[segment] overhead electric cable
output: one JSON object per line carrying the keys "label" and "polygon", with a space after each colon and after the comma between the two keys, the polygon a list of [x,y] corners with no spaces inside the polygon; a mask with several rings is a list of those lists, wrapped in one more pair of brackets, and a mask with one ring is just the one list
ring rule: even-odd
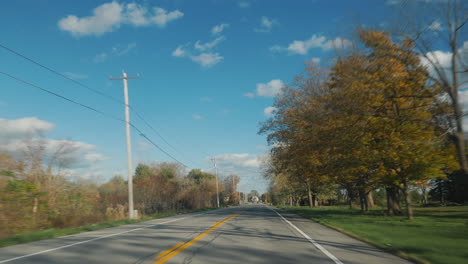
{"label": "overhead electric cable", "polygon": [[[57,93],[39,86],[27,81],[20,78],[4,72],[0,72],[2,74],[17,81],[21,82],[30,86],[57,97],[69,102],[77,105],[92,111],[100,114],[104,116],[115,120],[120,121],[125,123],[126,121],[122,119],[109,114],[90,106],[84,104],[72,99],[68,98]],[[167,152],[162,148],[155,143],[140,130],[140,129],[130,122],[129,121],[129,125],[133,128],[144,138],[154,146],[173,160],[187,168],[189,167],[178,160]]]}
{"label": "overhead electric cable", "polygon": [[[87,85],[81,82],[67,76],[39,62],[8,47],[0,43],[0,47],[15,55],[20,57],[36,65],[49,71],[54,74],[55,74],[72,82],[97,94],[103,97],[120,104],[125,105],[123,101],[116,98],[112,96],[90,87]],[[185,155],[178,150],[171,144],[152,126],[149,123],[140,113],[130,105],[128,107],[135,113],[138,118],[144,122],[146,126],[147,126],[159,137],[172,149],[180,155],[186,159]],[[190,163],[197,164],[192,162]]]}

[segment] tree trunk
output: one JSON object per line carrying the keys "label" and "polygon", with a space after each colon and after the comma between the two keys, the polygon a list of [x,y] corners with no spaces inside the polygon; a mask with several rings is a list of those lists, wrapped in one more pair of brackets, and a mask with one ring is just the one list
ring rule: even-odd
{"label": "tree trunk", "polygon": [[366,196],[367,206],[369,208],[373,208],[375,206],[373,198],[373,191],[369,191]]}
{"label": "tree trunk", "polygon": [[290,195],[290,199],[289,206],[293,206],[293,199],[292,195]]}
{"label": "tree trunk", "polygon": [[440,197],[440,203],[443,204],[444,202],[443,186],[443,180],[439,180],[438,188]]}
{"label": "tree trunk", "polygon": [[408,220],[412,220],[413,218],[413,212],[411,204],[411,195],[409,187],[407,183],[407,180],[405,180],[404,183],[404,191],[406,207],[407,214]]}
{"label": "tree trunk", "polygon": [[[458,54],[459,50],[457,46],[458,36],[458,28],[451,34],[450,45],[452,53],[451,60],[451,65],[452,85],[450,88],[452,95],[452,105],[455,116],[456,129],[456,133],[454,138],[457,152],[457,156],[461,169],[466,178],[468,171],[468,164],[466,156],[465,147],[465,143],[463,127],[463,112],[459,100],[459,72],[457,68],[457,64]],[[457,12],[454,14],[458,14]]]}
{"label": "tree trunk", "polygon": [[387,201],[387,211],[388,215],[400,215],[401,213],[398,196],[398,188],[394,186],[392,187],[386,187]]}
{"label": "tree trunk", "polygon": [[312,201],[313,207],[317,207],[318,205],[318,203],[317,198],[315,194],[313,194],[312,197]]}
{"label": "tree trunk", "polygon": [[359,199],[361,212],[363,212],[367,211],[367,205],[366,196],[364,192],[362,191],[360,191],[359,194]]}
{"label": "tree trunk", "polygon": [[428,195],[427,188],[425,187],[420,188],[422,189],[422,204],[425,205],[428,203]]}
{"label": "tree trunk", "polygon": [[[456,131],[454,137],[453,137],[456,148],[458,163],[459,161],[460,168],[465,176],[465,178],[468,173],[468,165],[466,157],[465,148],[465,141],[462,121],[463,117],[462,113],[461,108],[458,102],[458,97],[457,95],[457,100],[453,102],[453,106],[455,113]],[[458,91],[454,92],[458,93]]]}
{"label": "tree trunk", "polygon": [[309,186],[308,188],[308,192],[309,206],[310,208],[314,207],[312,196],[312,192]]}

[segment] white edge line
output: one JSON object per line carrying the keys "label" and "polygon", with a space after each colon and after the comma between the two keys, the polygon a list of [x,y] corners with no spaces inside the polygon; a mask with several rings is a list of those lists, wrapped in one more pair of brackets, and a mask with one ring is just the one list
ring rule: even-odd
{"label": "white edge line", "polygon": [[[180,218],[179,218],[168,221],[163,222],[147,226],[129,230],[122,232],[107,235],[87,240],[78,242],[71,244],[59,247],[41,251],[25,255],[12,258],[4,260],[1,260],[0,263],[4,263],[33,256],[50,252],[65,248],[71,247],[77,245],[86,243],[102,239],[119,235],[139,230],[159,225],[177,221],[190,217],[188,216]],[[201,214],[190,215],[193,216],[197,216],[205,213],[199,213]],[[59,238],[63,238],[61,237],[56,237]]]}
{"label": "white edge line", "polygon": [[337,264],[343,264],[342,262],[317,242],[311,238],[296,226],[290,222],[290,221],[285,218],[279,213],[277,211],[270,207],[268,207],[269,209],[273,211],[280,216],[280,218],[290,225],[311,243],[317,248],[321,251],[327,256],[331,259]]}

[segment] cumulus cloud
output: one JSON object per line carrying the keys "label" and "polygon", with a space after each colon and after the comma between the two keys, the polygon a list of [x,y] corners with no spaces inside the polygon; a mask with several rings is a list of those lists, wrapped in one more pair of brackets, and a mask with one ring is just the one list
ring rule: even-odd
{"label": "cumulus cloud", "polygon": [[217,38],[210,42],[209,42],[202,44],[201,45],[200,41],[196,41],[194,48],[200,51],[204,51],[209,50],[215,47],[225,39],[223,36],[221,36]]}
{"label": "cumulus cloud", "polygon": [[[241,191],[247,192],[253,189],[257,190],[261,193],[266,191],[268,184],[268,180],[262,177],[262,168],[264,163],[265,157],[264,155],[258,155],[246,153],[229,153],[225,154],[215,155],[220,178],[222,178],[230,174],[235,174],[240,176],[240,183],[239,187]],[[207,157],[207,161],[211,162]],[[212,170],[209,172],[213,172]]]}
{"label": "cumulus cloud", "polygon": [[197,63],[203,67],[208,68],[213,66],[217,64],[225,58],[218,53],[214,52],[204,52],[199,54],[193,55],[190,51],[186,49],[182,46],[178,46],[172,53],[172,56],[182,58],[188,58],[194,62]]}
{"label": "cumulus cloud", "polygon": [[90,166],[108,159],[103,155],[96,152],[97,146],[79,141],[63,140],[49,139],[44,136],[56,126],[49,122],[32,117],[11,120],[5,119],[0,119],[0,127],[3,127],[0,131],[0,150],[9,153],[14,156],[19,155],[25,152],[34,151],[43,151],[46,157],[50,157],[55,154],[59,154],[66,158],[77,157],[76,161],[72,163],[74,167],[85,167]]}
{"label": "cumulus cloud", "polygon": [[260,156],[246,153],[243,153],[239,154],[224,154],[218,155],[216,156],[216,160],[219,166],[219,167],[232,168],[238,167],[251,168],[259,168],[261,164],[262,160],[261,160]]}
{"label": "cumulus cloud", "polygon": [[321,60],[320,58],[315,57],[310,60],[315,64],[319,64]]}
{"label": "cumulus cloud", "polygon": [[111,32],[117,29],[124,24],[128,24],[136,27],[143,26],[155,25],[159,27],[164,27],[170,22],[184,16],[182,12],[178,10],[170,11],[170,12],[162,8],[158,7],[151,9],[135,3],[123,4],[115,2],[111,2],[100,5],[94,9],[91,16],[79,17],[75,15],[69,15],[59,20],[58,25],[61,30],[66,31],[77,37],[81,36],[92,35],[98,36],[108,32]]}
{"label": "cumulus cloud", "polygon": [[172,56],[177,57],[182,57],[186,55],[186,51],[184,49],[182,45],[181,45],[177,47],[176,50],[173,51]]}
{"label": "cumulus cloud", "polygon": [[267,83],[257,83],[256,88],[256,94],[250,92],[246,93],[242,95],[249,98],[254,98],[255,96],[266,97],[274,97],[279,94],[282,93],[282,89],[285,85],[283,81],[279,79],[275,79],[273,80],[272,80]]}
{"label": "cumulus cloud", "polygon": [[211,67],[217,64],[223,60],[225,58],[218,53],[201,53],[201,54],[194,56],[190,56],[190,59],[195,62],[199,64],[204,67]]}
{"label": "cumulus cloud", "polygon": [[229,27],[229,24],[223,23],[222,24],[214,26],[211,31],[212,35],[216,35],[222,33],[224,30],[225,29]]}
{"label": "cumulus cloud", "polygon": [[268,18],[269,17],[263,16],[262,16],[260,24],[260,26],[255,28],[254,31],[259,32],[270,32],[273,28],[275,25],[279,24],[277,20]]}
{"label": "cumulus cloud", "polygon": [[[420,56],[421,64],[425,65],[428,69],[429,73],[433,76],[437,77],[436,68],[440,70],[445,71],[446,76],[450,79],[450,75],[452,59],[452,52],[446,51],[436,50],[425,54]],[[465,41],[461,47],[459,47],[458,51],[460,59],[457,66],[457,71],[461,72],[465,72],[467,70],[466,66],[468,61],[466,61],[466,54],[468,54],[468,41]],[[459,89],[468,89],[468,76],[466,75],[460,74],[460,83],[465,84]]]}
{"label": "cumulus cloud", "polygon": [[432,24],[431,23],[428,27],[429,30],[436,31],[440,31],[442,30],[442,26],[440,22],[436,20],[436,22],[435,20]]}
{"label": "cumulus cloud", "polygon": [[220,36],[209,42],[203,43],[199,40],[195,42],[192,49],[190,49],[189,44],[184,45],[180,45],[172,52],[172,56],[182,58],[187,58],[200,65],[203,67],[208,68],[213,66],[221,62],[225,58],[218,53],[220,52],[214,52],[213,49],[215,49],[218,44],[225,40],[225,36]]}
{"label": "cumulus cloud", "polygon": [[184,14],[178,10],[173,11],[168,13],[165,9],[161,8],[155,8],[155,14],[151,19],[155,24],[161,27],[165,27],[167,23],[176,19],[183,17]]}
{"label": "cumulus cloud", "polygon": [[41,135],[50,131],[54,128],[54,124],[46,121],[40,120],[35,117],[27,117],[25,118],[11,120],[0,118],[0,144],[6,144],[10,142],[18,139],[22,139],[29,138],[34,136]]}
{"label": "cumulus cloud", "polygon": [[267,83],[258,83],[256,87],[256,90],[257,96],[268,97],[273,97],[281,93],[283,86],[284,88],[284,83],[280,80],[278,78]]}
{"label": "cumulus cloud", "polygon": [[286,47],[284,47],[277,45],[270,47],[270,51],[275,52],[288,52],[291,54],[295,54],[306,55],[310,49],[315,48],[319,48],[323,50],[323,51],[327,51],[334,48],[340,49],[347,48],[351,46],[351,41],[340,37],[333,39],[328,39],[324,36],[320,36],[315,34],[306,40],[295,40]]}
{"label": "cumulus cloud", "polygon": [[263,114],[267,117],[272,117],[275,113],[277,110],[277,108],[272,106],[268,106],[270,107],[266,107],[263,111]]}

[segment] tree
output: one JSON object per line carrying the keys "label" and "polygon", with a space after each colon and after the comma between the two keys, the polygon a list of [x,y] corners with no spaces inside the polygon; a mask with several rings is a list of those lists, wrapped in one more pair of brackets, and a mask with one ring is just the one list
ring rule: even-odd
{"label": "tree", "polygon": [[396,31],[398,35],[411,40],[423,63],[427,66],[430,73],[429,78],[431,82],[441,88],[442,94],[448,104],[448,122],[440,123],[440,128],[446,131],[455,145],[459,167],[465,175],[465,184],[468,180],[468,163],[466,154],[465,137],[463,126],[464,113],[462,107],[460,95],[460,90],[468,88],[468,41],[462,37],[467,35],[466,29],[468,8],[467,0],[448,0],[446,1],[407,1],[402,5],[401,12],[404,24]]}

